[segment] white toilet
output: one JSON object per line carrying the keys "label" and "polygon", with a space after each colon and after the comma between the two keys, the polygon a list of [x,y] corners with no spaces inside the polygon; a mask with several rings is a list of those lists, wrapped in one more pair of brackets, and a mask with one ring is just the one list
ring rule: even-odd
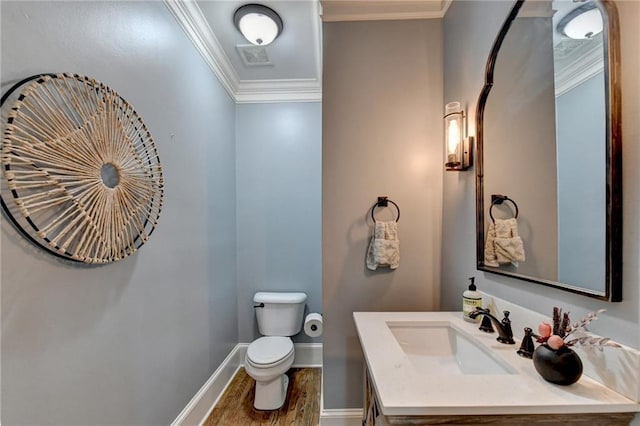
{"label": "white toilet", "polygon": [[259,292],[254,295],[254,303],[259,331],[263,336],[252,342],[248,347],[245,359],[245,370],[256,382],[254,407],[259,410],[275,410],[280,408],[285,400],[289,380],[285,374],[293,364],[294,356],[294,348],[293,343],[289,336],[297,335],[302,328],[305,303],[307,297],[305,293],[297,292]]}

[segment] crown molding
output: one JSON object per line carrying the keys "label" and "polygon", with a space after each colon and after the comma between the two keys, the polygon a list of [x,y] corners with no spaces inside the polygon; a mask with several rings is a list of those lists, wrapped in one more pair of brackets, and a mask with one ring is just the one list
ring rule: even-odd
{"label": "crown molding", "polygon": [[316,18],[312,21],[313,29],[316,38],[315,43],[316,44],[315,49],[316,69],[316,73],[321,96],[321,91],[323,67],[323,48],[322,41],[323,43],[322,23],[321,19],[322,15],[322,6],[319,0],[313,0],[314,8],[314,14]]}
{"label": "crown molding", "polygon": [[234,98],[239,83],[239,79],[220,43],[214,34],[202,12],[194,0],[164,0],[164,3],[178,22],[212,71],[214,72],[227,92]]}
{"label": "crown molding", "polygon": [[[320,79],[291,79],[269,80],[241,80],[195,0],[163,0],[166,6],[177,21],[211,70],[218,78],[220,82],[231,97],[237,103],[299,102],[315,102],[320,101],[322,95]],[[318,23],[314,23],[318,35],[320,30]]]}
{"label": "crown molding", "polygon": [[565,39],[556,49],[560,46],[566,46],[567,52],[556,54],[562,58],[556,61],[555,84],[555,96],[558,97],[566,93],[604,70],[604,61],[602,44],[596,40],[590,40],[593,42],[588,42]]}
{"label": "crown molding", "polygon": [[279,80],[244,80],[240,82],[235,98],[237,103],[259,103],[282,102],[316,102],[321,101],[322,96],[320,82],[316,79],[283,79]]}
{"label": "crown molding", "polygon": [[418,0],[406,1],[392,0],[371,2],[339,0],[321,0],[322,10],[322,21],[327,22],[354,21],[385,20],[433,19],[444,17],[452,1],[453,0]]}

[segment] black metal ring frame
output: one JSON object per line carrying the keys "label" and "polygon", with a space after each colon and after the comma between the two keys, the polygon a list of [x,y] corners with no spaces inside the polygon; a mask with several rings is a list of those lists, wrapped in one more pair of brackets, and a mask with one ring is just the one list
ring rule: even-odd
{"label": "black metal ring frame", "polygon": [[519,211],[517,203],[512,199],[505,195],[494,195],[496,194],[492,195],[492,200],[491,205],[489,210],[489,214],[492,221],[493,222],[495,223],[495,220],[492,214],[492,209],[495,205],[499,205],[506,201],[508,201],[512,203],[515,208],[515,213],[514,218],[518,218]]}
{"label": "black metal ring frame", "polygon": [[395,220],[397,222],[399,221],[400,215],[400,210],[398,205],[394,202],[386,197],[378,197],[378,201],[371,207],[371,217],[375,224],[376,220],[374,216],[374,211],[376,207],[387,207],[389,202],[395,206],[395,207],[397,211],[397,216]]}
{"label": "black metal ring frame", "polygon": [[[66,251],[62,255],[60,251],[53,250],[48,246],[43,244],[32,236],[18,221],[11,212],[2,195],[0,193],[0,203],[3,215],[7,218],[21,235],[31,243],[37,247],[56,257],[79,264],[87,264],[80,260],[72,258],[73,254]],[[5,101],[18,89],[27,83],[37,79],[41,79],[47,76],[56,78],[57,74],[53,73],[41,73],[26,78],[13,85],[0,99],[0,109],[4,106]],[[37,233],[39,229],[29,216],[24,218]],[[14,198],[19,198],[18,192],[12,189],[11,192]],[[10,166],[4,163],[3,168],[6,171],[10,171]],[[139,240],[139,236],[136,236],[133,242],[135,245]],[[152,228],[147,236],[152,234],[155,228]],[[148,218],[145,218],[144,227],[148,222]],[[74,77],[80,78],[81,76],[73,73]],[[43,238],[45,242],[50,242],[48,238]],[[25,95],[21,95],[18,99],[22,99]],[[126,102],[122,96],[119,96],[122,100]],[[56,244],[55,248],[61,249]],[[9,124],[13,120],[9,118]],[[133,127],[137,130],[137,125]],[[94,266],[101,264],[92,264]]]}
{"label": "black metal ring frame", "polygon": [[[21,226],[17,219],[14,217],[1,194],[0,195],[0,204],[4,215],[20,233],[24,237],[35,246],[40,248],[57,257],[63,259],[78,263],[84,263],[79,260],[71,258],[72,253],[65,253],[68,255],[64,255],[51,249],[37,240]],[[37,79],[47,76],[54,77],[56,74],[46,73],[29,76],[14,85],[4,94],[0,100],[0,108],[4,105],[5,101],[19,88],[25,84]],[[26,220],[37,232],[38,229],[28,216]],[[7,164],[3,165],[4,170],[9,171],[11,167]],[[14,198],[18,198],[18,194],[15,190],[11,190]],[[49,242],[46,238],[45,241]]]}

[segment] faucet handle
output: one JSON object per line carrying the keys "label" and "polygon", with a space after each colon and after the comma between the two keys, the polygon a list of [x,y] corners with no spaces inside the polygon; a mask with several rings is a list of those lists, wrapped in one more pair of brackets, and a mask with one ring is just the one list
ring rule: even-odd
{"label": "faucet handle", "polygon": [[529,327],[524,327],[524,336],[522,340],[521,345],[517,352],[521,357],[532,359],[534,349],[535,349],[533,341],[533,330]]}
{"label": "faucet handle", "polygon": [[504,317],[501,322],[505,332],[507,338],[504,343],[514,344],[513,337],[513,332],[511,326],[511,321],[509,318],[510,311],[506,310],[504,312],[503,310]]}
{"label": "faucet handle", "polygon": [[511,320],[509,319],[510,311],[506,310],[503,311],[504,316],[501,322],[504,327],[509,329],[510,332],[511,330]]}

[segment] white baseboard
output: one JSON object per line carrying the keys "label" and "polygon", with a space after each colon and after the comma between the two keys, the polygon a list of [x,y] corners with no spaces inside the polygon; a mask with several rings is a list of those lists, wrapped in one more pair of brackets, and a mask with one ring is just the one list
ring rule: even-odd
{"label": "white baseboard", "polygon": [[206,419],[222,394],[244,361],[244,357],[240,357],[240,345],[236,345],[225,359],[212,375],[205,383],[170,426],[182,426],[201,425]]}
{"label": "white baseboard", "polygon": [[321,410],[319,418],[319,426],[362,426],[363,412],[363,408],[345,409],[324,409],[324,385],[321,385],[321,393],[320,404]]}
{"label": "white baseboard", "polygon": [[[238,370],[243,364],[249,343],[239,343],[235,347],[173,422],[170,426],[183,426],[202,425],[211,412]],[[322,367],[322,343],[298,343],[294,344],[295,354],[293,367]]]}
{"label": "white baseboard", "polygon": [[320,416],[320,426],[362,426],[363,413],[362,409],[322,409]]}
{"label": "white baseboard", "polygon": [[322,368],[322,343],[298,343],[294,344],[295,350],[295,355],[293,367],[300,368],[306,367],[309,368]]}

